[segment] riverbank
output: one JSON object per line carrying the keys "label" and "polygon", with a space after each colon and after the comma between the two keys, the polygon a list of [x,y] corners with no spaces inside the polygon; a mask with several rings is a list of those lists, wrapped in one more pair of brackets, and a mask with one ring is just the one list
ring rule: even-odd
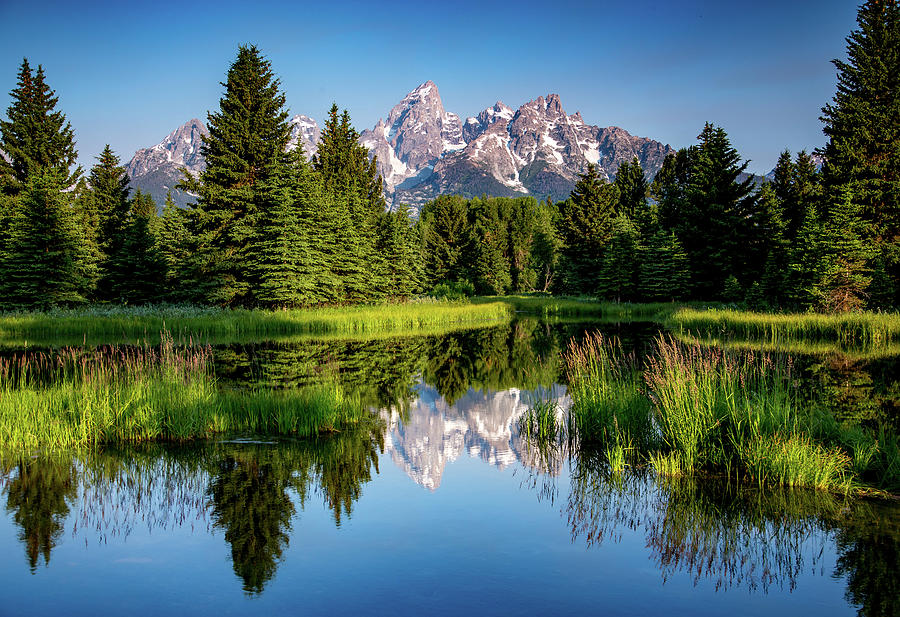
{"label": "riverbank", "polygon": [[121,347],[90,355],[73,349],[59,354],[21,354],[0,360],[0,452],[13,458],[35,452],[67,451],[104,445],[120,445],[154,441],[183,442],[231,433],[309,437],[377,420],[355,396],[346,392],[334,376],[323,375],[317,384],[293,390],[220,388],[211,367],[210,349],[205,346],[182,346],[173,344],[170,337],[157,347]]}
{"label": "riverbank", "polygon": [[763,313],[714,308],[702,310],[695,308],[685,307],[671,313],[667,320],[668,325],[676,330],[709,336],[716,336],[744,339],[751,338],[768,344],[782,344],[790,342],[832,341],[871,348],[889,345],[900,341],[900,314],[867,312],[832,314],[810,313]]}
{"label": "riverbank", "polygon": [[188,305],[152,305],[136,307],[102,306],[79,309],[64,309],[42,312],[0,313],[0,346],[21,347],[28,344],[133,343],[143,341],[159,341],[159,332],[166,331],[178,338],[206,341],[210,339],[227,340],[308,334],[325,336],[352,335],[374,336],[378,334],[507,322],[511,317],[509,305],[501,302],[463,303],[424,300],[410,303],[278,310],[229,309]]}

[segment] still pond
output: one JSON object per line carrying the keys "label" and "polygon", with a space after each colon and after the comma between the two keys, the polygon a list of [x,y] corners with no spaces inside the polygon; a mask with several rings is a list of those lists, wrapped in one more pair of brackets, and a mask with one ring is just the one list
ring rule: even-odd
{"label": "still pond", "polygon": [[[304,388],[327,368],[373,411],[372,423],[315,439],[301,440],[234,434],[199,443],[99,449],[70,456],[36,456],[0,463],[0,581],[0,615],[179,615],[199,611],[205,614],[476,614],[855,615],[900,615],[900,507],[894,500],[849,498],[824,492],[765,488],[723,480],[658,479],[643,469],[610,474],[601,452],[539,447],[520,433],[518,419],[536,401],[554,400],[563,411],[569,403],[559,354],[570,340],[599,329],[639,356],[649,348],[659,328],[649,323],[550,323],[524,318],[502,326],[437,335],[364,341],[311,339],[213,345],[214,370],[220,387]],[[900,359],[890,354],[872,357],[837,352],[796,355],[804,387],[826,398],[844,421],[878,421],[896,429],[900,384]]]}

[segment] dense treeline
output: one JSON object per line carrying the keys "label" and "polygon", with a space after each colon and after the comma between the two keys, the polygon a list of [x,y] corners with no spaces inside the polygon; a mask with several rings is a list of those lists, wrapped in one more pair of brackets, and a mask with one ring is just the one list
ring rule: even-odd
{"label": "dense treeline", "polygon": [[[556,204],[519,200],[441,198],[425,207],[422,218],[427,282],[449,281],[481,293],[507,293],[530,288],[599,296],[606,300],[643,301],[698,299],[743,303],[755,309],[811,309],[827,311],[899,308],[900,296],[900,2],[872,1],[859,8],[858,29],[848,37],[848,62],[833,61],[838,70],[838,89],[833,102],[823,108],[824,132],[829,139],[822,153],[823,167],[808,153],[781,153],[771,181],[757,184],[723,129],[707,122],[694,145],[669,155],[649,186],[637,160],[621,166],[611,184],[590,164],[567,201]],[[530,251],[524,278],[517,270],[513,254]]]}
{"label": "dense treeline", "polygon": [[0,304],[16,309],[95,302],[143,303],[164,300],[235,306],[282,307],[406,297],[420,290],[420,242],[407,210],[386,212],[380,179],[347,114],[333,105],[316,156],[308,161],[300,149],[288,150],[290,132],[283,94],[269,64],[253,46],[241,48],[227,75],[219,111],[209,114],[209,134],[201,148],[208,167],[196,178],[186,174],[181,187],[196,196],[196,203],[182,211],[168,199],[159,217],[156,205],[147,195],[131,191],[125,169],[108,145],[85,179],[80,168],[72,169],[76,158],[74,136],[40,67],[35,73],[24,60],[6,122],[0,126],[0,148],[6,153],[0,171]]}
{"label": "dense treeline", "polygon": [[721,127],[706,123],[696,144],[669,156],[650,183],[636,159],[619,167],[612,184],[589,164],[567,201],[540,203],[534,199],[442,196],[424,206],[415,225],[405,207],[387,213],[380,178],[346,111],[331,108],[315,157],[308,161],[300,149],[288,150],[289,127],[279,80],[255,47],[241,47],[228,72],[219,110],[208,115],[209,134],[201,148],[208,167],[197,177],[185,176],[181,188],[196,196],[196,202],[183,211],[167,200],[160,217],[150,197],[130,191],[128,178],[116,155],[107,147],[86,178],[77,166],[74,136],[42,71],[23,61],[7,120],[0,124],[0,305],[24,308],[91,302],[189,301],[227,306],[299,306],[403,298],[423,291],[439,294],[505,294],[536,290],[589,295],[618,301],[723,300],[761,309],[812,309],[830,311],[895,308],[900,304],[900,14],[900,1],[870,0],[859,9],[858,28],[847,38],[848,62],[837,61],[838,91],[821,115],[828,140],[819,157],[782,152],[771,181],[757,185]]}

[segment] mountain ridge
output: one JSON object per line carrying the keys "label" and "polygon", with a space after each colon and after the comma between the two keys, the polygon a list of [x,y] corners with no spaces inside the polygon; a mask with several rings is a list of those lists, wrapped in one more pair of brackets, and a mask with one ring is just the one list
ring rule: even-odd
{"label": "mountain ridge", "polygon": [[[526,102],[516,110],[500,101],[465,120],[444,108],[437,85],[429,79],[411,91],[371,128],[361,132],[359,140],[377,159],[377,169],[383,179],[386,198],[390,205],[405,203],[417,208],[441,194],[512,196],[531,195],[540,199],[549,195],[556,199],[565,199],[589,164],[596,164],[601,174],[611,180],[621,164],[637,157],[649,178],[653,177],[672,148],[653,139],[635,136],[618,126],[603,127],[587,124],[579,112],[567,115],[559,95],[551,93]],[[194,117],[154,146],[138,150],[126,166],[133,186],[151,194],[160,205],[171,188],[176,204],[185,205],[191,197],[173,189],[182,176],[181,167],[196,175],[204,170],[200,146],[208,132],[204,123]],[[291,133],[289,149],[301,145],[309,158],[314,154],[322,130],[312,117],[296,114],[290,119]]]}

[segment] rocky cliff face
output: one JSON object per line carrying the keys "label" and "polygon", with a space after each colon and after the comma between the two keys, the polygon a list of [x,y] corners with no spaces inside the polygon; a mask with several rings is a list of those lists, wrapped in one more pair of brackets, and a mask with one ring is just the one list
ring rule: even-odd
{"label": "rocky cliff face", "polygon": [[[540,199],[550,195],[555,199],[565,199],[589,163],[597,165],[602,173],[612,180],[620,164],[637,157],[649,178],[655,174],[672,148],[648,138],[636,137],[621,128],[588,125],[579,113],[567,115],[557,94],[537,98],[514,110],[500,101],[464,122],[444,108],[437,86],[429,80],[411,91],[372,128],[361,132],[360,141],[376,157],[388,203],[405,203],[417,207],[441,194],[515,196],[532,195]],[[182,165],[195,175],[204,169],[198,147],[207,127],[194,118],[155,146],[138,151],[127,167],[134,186],[151,193],[161,205],[167,190],[178,182]],[[314,119],[300,115],[292,117],[290,148],[300,145],[311,159],[321,134]],[[176,200],[185,204],[188,196],[177,193]]]}
{"label": "rocky cliff face", "polygon": [[450,192],[471,196],[482,194],[515,196],[531,194],[540,199],[550,194],[554,199],[564,199],[571,191],[580,174],[586,170],[589,163],[597,164],[601,173],[612,179],[620,164],[636,156],[650,178],[658,171],[666,154],[672,151],[670,147],[647,138],[635,137],[619,127],[602,128],[586,124],[580,114],[567,115],[557,94],[550,94],[526,103],[516,111],[499,102],[464,123],[463,135],[467,145],[459,152],[446,152],[434,163],[433,172],[421,185],[413,187],[398,186],[394,200],[420,205],[439,194]]}
{"label": "rocky cliff face", "polygon": [[295,149],[298,145],[302,146],[304,154],[310,160],[317,150],[317,145],[320,139],[321,131],[315,120],[305,115],[295,115],[290,120],[291,133],[288,145],[289,150]]}
{"label": "rocky cliff face", "polygon": [[160,142],[151,147],[138,150],[126,167],[132,187],[150,194],[160,208],[165,201],[167,193],[171,189],[176,203],[183,206],[188,202],[190,196],[174,188],[182,178],[181,168],[186,168],[193,176],[201,173],[205,167],[205,162],[200,154],[200,147],[203,137],[209,133],[204,123],[194,118],[173,131]]}
{"label": "rocky cliff face", "polygon": [[447,153],[463,149],[465,145],[460,118],[444,109],[437,86],[432,81],[427,81],[412,91],[399,103],[392,108],[386,120],[380,119],[373,129],[364,131],[360,137],[360,143],[369,149],[373,156],[377,157],[377,166],[388,192],[392,193],[400,186],[414,186],[430,176],[436,161]]}

